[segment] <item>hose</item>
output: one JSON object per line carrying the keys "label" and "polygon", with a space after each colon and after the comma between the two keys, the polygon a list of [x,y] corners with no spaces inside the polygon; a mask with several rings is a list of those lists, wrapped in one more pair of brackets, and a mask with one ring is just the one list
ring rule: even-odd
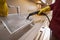
{"label": "hose", "polygon": [[50,20],[48,16],[46,15],[48,14],[42,13],[40,14],[46,16],[50,24]]}
{"label": "hose", "polygon": [[[39,11],[35,11],[37,12],[30,13],[26,19],[28,20],[30,16],[37,14]],[[48,16],[46,15],[48,14],[43,13],[39,14],[42,15],[46,16],[49,22],[50,22],[50,20]]]}

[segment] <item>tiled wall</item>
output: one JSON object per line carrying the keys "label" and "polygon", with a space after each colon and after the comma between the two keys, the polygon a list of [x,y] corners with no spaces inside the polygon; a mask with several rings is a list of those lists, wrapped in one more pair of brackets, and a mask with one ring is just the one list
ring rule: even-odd
{"label": "tiled wall", "polygon": [[[20,13],[29,13],[37,10],[37,8],[36,4],[33,3],[26,0],[7,0],[8,5],[19,6],[20,6]],[[9,8],[9,13],[15,13],[16,11],[16,9],[15,8],[11,9],[13,8]]]}

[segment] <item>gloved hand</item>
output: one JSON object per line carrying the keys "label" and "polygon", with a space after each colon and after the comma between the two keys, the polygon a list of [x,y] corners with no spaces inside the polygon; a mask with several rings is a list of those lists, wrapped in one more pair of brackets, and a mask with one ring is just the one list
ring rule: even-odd
{"label": "gloved hand", "polygon": [[0,0],[0,16],[4,16],[4,17],[8,15],[8,7],[6,1],[7,0]]}
{"label": "gloved hand", "polygon": [[46,6],[45,8],[40,9],[40,12],[39,10],[38,15],[40,15],[40,14],[45,12],[50,11],[51,7],[50,9],[50,6]]}

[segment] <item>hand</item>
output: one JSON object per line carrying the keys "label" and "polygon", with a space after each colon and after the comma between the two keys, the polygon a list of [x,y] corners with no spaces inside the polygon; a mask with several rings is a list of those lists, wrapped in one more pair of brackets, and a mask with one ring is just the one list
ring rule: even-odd
{"label": "hand", "polygon": [[38,15],[39,15],[44,12],[50,11],[51,7],[50,9],[50,6],[46,6],[45,8],[40,9],[39,13],[38,11]]}

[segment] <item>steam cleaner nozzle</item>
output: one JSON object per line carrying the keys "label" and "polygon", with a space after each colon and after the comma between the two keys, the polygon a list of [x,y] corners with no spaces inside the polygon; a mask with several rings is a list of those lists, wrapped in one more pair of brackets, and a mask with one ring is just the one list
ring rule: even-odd
{"label": "steam cleaner nozzle", "polygon": [[33,15],[38,14],[39,11],[35,11],[37,12],[30,13],[26,19],[30,19],[28,18]]}

